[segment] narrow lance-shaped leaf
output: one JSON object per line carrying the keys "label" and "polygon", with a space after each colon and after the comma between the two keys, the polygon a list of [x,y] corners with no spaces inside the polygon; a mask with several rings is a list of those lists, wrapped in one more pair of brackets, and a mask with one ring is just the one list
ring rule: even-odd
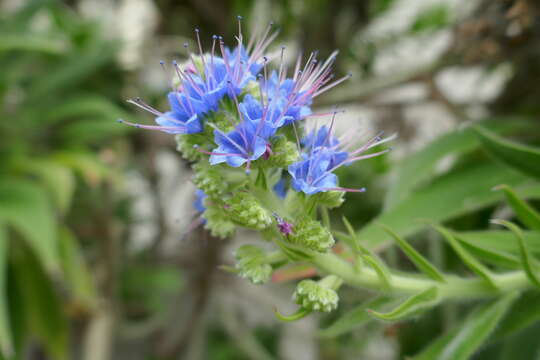
{"label": "narrow lance-shaped leaf", "polygon": [[502,190],[504,193],[508,202],[516,214],[519,219],[527,226],[531,229],[535,230],[540,232],[540,214],[536,211],[528,204],[523,200],[519,198],[515,192],[510,186],[506,185],[501,185],[494,188],[497,190]]}
{"label": "narrow lance-shaped leaf", "polygon": [[443,227],[434,225],[433,227],[440,233],[441,233],[455,252],[469,268],[472,271],[485,280],[488,284],[494,288],[497,288],[493,280],[493,275],[490,270],[483,265],[462,246],[448,230]]}
{"label": "narrow lance-shaped leaf", "polygon": [[401,249],[417,267],[417,268],[423,272],[428,276],[433,279],[440,282],[445,282],[444,276],[439,270],[402,238],[385,225],[381,224],[384,230],[395,240],[397,244]]}
{"label": "narrow lance-shaped leaf", "polygon": [[54,209],[50,206],[50,202],[45,191],[41,188],[29,182],[19,181],[5,181],[0,184],[0,219],[6,222],[20,233],[26,242],[30,245],[46,268],[50,271],[54,272],[59,270],[59,261],[57,247],[57,239],[54,215]]}
{"label": "narrow lance-shaped leaf", "polygon": [[438,291],[436,287],[432,287],[412,296],[405,301],[393,310],[387,313],[382,313],[368,309],[368,312],[373,316],[379,319],[389,321],[398,321],[417,314],[436,305],[438,302]]}
{"label": "narrow lance-shaped leaf", "polygon": [[[449,155],[460,155],[476,148],[480,146],[480,141],[470,126],[466,128],[460,128],[439,137],[415,153],[395,164],[391,183],[385,198],[384,206],[385,212],[389,209],[410,196],[414,189],[437,175],[436,166],[441,160]],[[528,129],[532,125],[524,119],[512,118],[486,120],[479,122],[484,126],[499,134],[505,134],[515,132],[524,129]]]}
{"label": "narrow lance-shaped leaf", "polygon": [[412,360],[466,360],[470,358],[490,336],[506,313],[510,306],[519,294],[517,292],[513,292],[491,303],[476,310],[467,318],[463,324],[436,340],[419,354],[413,357]]}
{"label": "narrow lance-shaped leaf", "polygon": [[[454,233],[455,238],[473,255],[479,259],[491,264],[505,268],[512,269],[521,268],[521,263],[518,256],[508,252],[500,250],[496,247],[485,245],[482,243],[475,243],[474,241],[470,241],[460,233]],[[489,230],[487,233],[491,233]]]}
{"label": "narrow lance-shaped leaf", "polygon": [[509,166],[527,175],[540,179],[540,149],[507,140],[498,136],[481,126],[473,126],[474,129],[481,140],[486,150],[494,157]]}
{"label": "narrow lance-shaped leaf", "polygon": [[9,253],[12,254],[14,277],[21,294],[22,301],[19,305],[24,307],[29,329],[32,331],[32,335],[41,341],[50,358],[59,360],[67,359],[68,342],[68,324],[61,300],[56,292],[53,284],[48,277],[33,251],[22,242],[13,245],[14,251]]}
{"label": "narrow lance-shaped leaf", "polygon": [[7,273],[8,239],[5,225],[0,222],[0,352],[4,357],[9,358],[13,355],[13,342],[10,325],[10,319],[9,315],[7,285],[6,281],[7,277]]}
{"label": "narrow lance-shaped leaf", "polygon": [[89,307],[95,306],[96,299],[96,295],[90,272],[86,265],[81,249],[74,235],[66,228],[60,231],[59,237],[60,253],[62,264],[64,274],[73,296],[80,304]]}
{"label": "narrow lance-shaped leaf", "polygon": [[391,277],[389,269],[386,266],[377,256],[368,249],[361,244],[358,238],[358,236],[354,231],[354,229],[348,220],[344,216],[342,219],[349,233],[350,238],[352,242],[353,248],[368,265],[372,267],[376,273],[383,284],[384,288],[389,289],[391,286]]}
{"label": "narrow lance-shaped leaf", "polygon": [[[480,231],[453,232],[454,236],[459,237],[460,241],[471,245],[509,254],[519,257],[520,250],[518,245],[515,241],[514,235],[510,232],[505,230],[484,230]],[[524,240],[528,248],[532,253],[540,255],[540,232],[528,231],[523,231]]]}
{"label": "narrow lance-shaped leaf", "polygon": [[[530,179],[515,171],[498,164],[486,162],[482,164],[474,164],[467,167],[458,169],[438,178],[428,185],[415,191],[412,195],[389,210],[384,212],[360,230],[358,234],[365,246],[371,249],[382,249],[391,243],[383,229],[379,227],[376,223],[384,223],[400,236],[407,237],[421,230],[424,226],[417,219],[429,219],[434,222],[440,223],[485,207],[500,201],[500,195],[490,190],[494,186],[505,183],[516,187],[519,195],[525,198],[540,198],[540,186],[534,186],[520,187],[524,184],[530,183]],[[441,194],[445,194],[444,201],[441,201]]]}
{"label": "narrow lance-shaped leaf", "polygon": [[390,272],[383,262],[373,255],[364,254],[362,257],[368,265],[372,267],[381,281],[384,289],[390,289],[392,284],[392,280]]}
{"label": "narrow lance-shaped leaf", "polygon": [[536,271],[536,267],[534,263],[534,259],[526,246],[523,238],[523,234],[520,228],[516,225],[508,221],[504,220],[500,220],[492,220],[492,223],[504,226],[510,230],[515,236],[520,248],[520,252],[522,265],[525,272],[531,283],[540,288],[540,280],[538,276],[535,272]]}

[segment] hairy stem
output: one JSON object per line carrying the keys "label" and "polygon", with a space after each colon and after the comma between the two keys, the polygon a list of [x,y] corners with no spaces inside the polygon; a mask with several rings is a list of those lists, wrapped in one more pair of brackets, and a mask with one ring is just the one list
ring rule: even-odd
{"label": "hairy stem", "polygon": [[516,290],[521,290],[532,287],[523,271],[515,271],[492,276],[496,289],[480,278],[476,277],[466,279],[448,275],[444,284],[424,277],[416,276],[407,276],[391,272],[390,288],[385,290],[382,282],[375,271],[370,268],[364,267],[357,269],[337,255],[330,253],[313,255],[312,263],[323,272],[339,276],[346,283],[352,286],[388,293],[392,295],[409,295],[418,293],[432,287],[438,287],[439,295],[442,299],[469,299],[495,296]]}

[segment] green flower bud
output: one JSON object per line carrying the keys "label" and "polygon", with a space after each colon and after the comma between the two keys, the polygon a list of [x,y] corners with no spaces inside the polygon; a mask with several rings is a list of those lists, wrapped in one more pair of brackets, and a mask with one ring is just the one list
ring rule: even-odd
{"label": "green flower bud", "polygon": [[314,195],[318,204],[323,205],[329,208],[329,209],[336,208],[342,205],[345,200],[344,198],[345,192],[339,191],[328,191],[326,192],[321,192]]}
{"label": "green flower bud", "polygon": [[339,286],[342,281],[335,276],[331,275],[326,278],[318,282],[311,280],[304,280],[299,282],[293,295],[295,302],[307,310],[325,312],[329,312],[336,309],[338,305],[339,297],[334,288]]}
{"label": "green flower bud", "polygon": [[230,236],[234,233],[236,227],[234,223],[229,220],[223,209],[210,205],[206,209],[201,216],[206,220],[204,227],[210,231],[211,235],[217,237],[222,238],[226,238]]}
{"label": "green flower bud", "polygon": [[193,170],[195,171],[195,175],[193,181],[197,188],[203,190],[209,197],[218,198],[225,192],[227,188],[227,184],[224,180],[217,167],[212,167],[202,163],[198,163],[193,165]]}
{"label": "green flower bud", "polygon": [[242,278],[246,278],[255,284],[261,284],[266,282],[270,279],[272,272],[272,266],[266,262],[266,257],[264,251],[257,247],[252,245],[244,245],[235,251],[235,257],[237,261],[236,267],[239,271],[238,273]]}
{"label": "green flower bud", "polygon": [[228,210],[232,220],[248,228],[263,230],[272,224],[273,219],[271,215],[259,202],[252,194],[244,191],[237,191],[234,196],[227,201],[227,205],[229,205]]}
{"label": "green flower bud", "polygon": [[265,165],[269,167],[282,168],[287,168],[291,164],[298,160],[299,156],[298,150],[296,144],[286,139],[285,137],[281,136],[274,140],[272,144],[272,153],[270,157],[265,161]]}
{"label": "green flower bud", "polygon": [[302,217],[297,220],[293,227],[293,232],[289,234],[288,239],[291,243],[305,247],[318,252],[325,252],[333,246],[335,242],[329,230],[320,224],[319,222],[308,217]]}

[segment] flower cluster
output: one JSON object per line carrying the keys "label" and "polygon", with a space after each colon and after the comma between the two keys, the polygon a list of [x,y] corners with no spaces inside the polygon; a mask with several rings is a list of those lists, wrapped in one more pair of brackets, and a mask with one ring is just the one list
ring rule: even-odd
{"label": "flower cluster", "polygon": [[[133,104],[155,115],[155,125],[144,125],[121,121],[129,125],[175,134],[179,151],[193,164],[194,176],[193,182],[198,188],[195,206],[198,212],[198,224],[203,224],[214,236],[229,237],[237,226],[258,230],[265,238],[290,248],[287,253],[292,256],[302,256],[308,252],[318,253],[328,251],[335,243],[332,234],[317,218],[317,209],[341,206],[344,192],[363,192],[364,188],[341,188],[336,172],[340,167],[385,153],[388,149],[373,149],[390,139],[377,136],[357,146],[354,132],[339,138],[334,135],[334,125],[338,111],[315,115],[312,107],[313,99],[351,77],[350,74],[334,80],[332,71],[337,51],[321,62],[313,52],[304,64],[299,57],[292,70],[288,71],[284,59],[285,46],[272,51],[270,46],[277,34],[271,23],[261,34],[244,43],[241,17],[239,17],[235,48],[226,47],[222,37],[213,35],[209,52],[204,52],[199,30],[195,30],[197,52],[193,53],[184,45],[189,55],[185,63],[172,62],[174,79],[172,91],[168,95],[169,111],[160,112],[139,99],[128,100]],[[263,255],[253,257],[250,251],[249,262],[243,252],[237,254],[242,260],[239,268],[244,276],[256,282],[269,279],[272,268],[261,260]],[[307,131],[305,118],[315,116],[331,116],[330,124]],[[257,277],[246,269],[246,264],[257,264]],[[268,69],[272,63],[278,63],[274,70]],[[329,305],[325,303],[320,307],[326,309]]]}

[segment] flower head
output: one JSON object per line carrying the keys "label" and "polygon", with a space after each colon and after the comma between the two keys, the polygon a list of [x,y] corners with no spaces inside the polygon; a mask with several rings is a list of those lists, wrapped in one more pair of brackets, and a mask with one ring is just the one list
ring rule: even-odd
{"label": "flower head", "polygon": [[[139,99],[127,101],[155,115],[157,125],[149,125],[137,124],[120,120],[120,122],[136,127],[153,130],[158,130],[174,134],[188,134],[202,132],[205,118],[205,114],[217,110],[220,103],[224,96],[235,98],[250,81],[255,80],[257,74],[263,66],[261,61],[263,53],[277,33],[270,34],[271,26],[269,26],[262,36],[257,41],[253,39],[245,48],[241,29],[241,18],[239,18],[238,46],[232,51],[225,47],[222,37],[214,35],[210,54],[204,54],[198,29],[195,29],[199,54],[195,55],[190,52],[187,43],[183,44],[189,54],[189,59],[182,68],[176,61],[172,63],[175,75],[179,83],[169,94],[168,98],[171,110],[164,113],[157,110]],[[221,57],[216,54],[216,46],[221,53]],[[164,61],[160,64],[164,67]]]}

